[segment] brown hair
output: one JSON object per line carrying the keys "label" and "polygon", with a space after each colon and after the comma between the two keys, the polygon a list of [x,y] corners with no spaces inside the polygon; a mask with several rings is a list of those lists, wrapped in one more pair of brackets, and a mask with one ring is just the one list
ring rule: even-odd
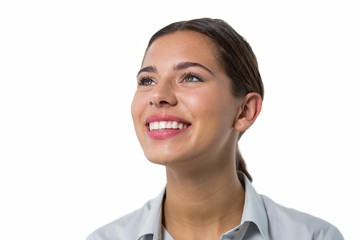
{"label": "brown hair", "polygon": [[[147,48],[157,39],[162,36],[178,31],[189,30],[198,32],[203,34],[210,38],[214,43],[218,61],[232,81],[232,93],[236,96],[241,97],[251,92],[257,92],[263,99],[264,95],[264,89],[262,80],[258,68],[256,57],[247,41],[240,35],[227,23],[223,20],[219,19],[205,18],[199,18],[186,21],[175,22],[168,25],[156,32],[150,39]],[[236,156],[236,164],[237,170],[243,172],[252,182],[252,178],[247,169],[246,164],[241,154],[238,146],[237,145]],[[239,133],[239,140],[243,133]]]}

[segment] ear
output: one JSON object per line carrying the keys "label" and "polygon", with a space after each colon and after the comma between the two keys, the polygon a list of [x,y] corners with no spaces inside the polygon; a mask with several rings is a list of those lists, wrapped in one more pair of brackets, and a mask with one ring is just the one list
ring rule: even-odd
{"label": "ear", "polygon": [[238,112],[237,117],[234,124],[234,128],[239,132],[245,132],[255,121],[261,110],[262,104],[262,99],[261,97],[258,93],[252,92],[250,93],[249,93],[243,97],[241,105]]}

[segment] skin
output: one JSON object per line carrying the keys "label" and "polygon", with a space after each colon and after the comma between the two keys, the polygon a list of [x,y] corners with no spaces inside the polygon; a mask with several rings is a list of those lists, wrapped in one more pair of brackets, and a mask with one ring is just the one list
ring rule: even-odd
{"label": "skin", "polygon": [[[205,35],[191,31],[179,31],[161,37],[153,42],[145,54],[138,78],[139,85],[134,95],[131,111],[137,136],[146,156],[151,162],[166,166],[167,179],[166,196],[164,203],[163,224],[171,235],[176,239],[219,239],[222,234],[238,225],[241,220],[244,202],[244,191],[237,177],[235,165],[235,152],[238,134],[247,130],[255,120],[261,110],[261,97],[255,93],[251,93],[241,98],[231,95],[231,81],[215,58],[213,44]],[[175,116],[184,120],[189,126],[179,134],[167,136],[163,139],[154,139],[149,136],[146,121],[149,116],[166,116]]]}

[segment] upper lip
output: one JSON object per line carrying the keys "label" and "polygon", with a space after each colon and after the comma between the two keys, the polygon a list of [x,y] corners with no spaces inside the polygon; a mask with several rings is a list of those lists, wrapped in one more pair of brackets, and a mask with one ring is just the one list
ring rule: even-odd
{"label": "upper lip", "polygon": [[163,114],[155,114],[148,116],[146,119],[146,123],[144,123],[148,126],[150,122],[170,121],[173,121],[186,124],[189,125],[191,125],[191,123],[182,118],[173,115]]}

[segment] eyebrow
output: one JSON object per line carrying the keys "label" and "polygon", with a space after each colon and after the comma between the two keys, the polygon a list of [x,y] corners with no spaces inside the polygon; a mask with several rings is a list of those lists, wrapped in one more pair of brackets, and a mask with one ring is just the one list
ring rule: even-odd
{"label": "eyebrow", "polygon": [[182,62],[180,63],[175,66],[174,65],[174,70],[179,71],[179,70],[183,70],[190,67],[199,67],[205,70],[211,74],[212,75],[214,75],[214,73],[208,68],[201,64],[194,62]]}
{"label": "eyebrow", "polygon": [[[190,67],[199,67],[205,70],[210,73],[210,74],[214,76],[214,74],[210,69],[199,63],[193,62],[181,62],[173,67],[174,72],[175,71],[178,71],[186,69]],[[152,73],[156,73],[157,71],[156,67],[152,66],[148,66],[139,70],[137,77],[140,73],[145,72]]]}
{"label": "eyebrow", "polygon": [[151,66],[146,66],[148,67],[145,67],[139,70],[137,74],[137,77],[140,73],[145,72],[152,73],[156,73],[157,71],[155,67]]}

